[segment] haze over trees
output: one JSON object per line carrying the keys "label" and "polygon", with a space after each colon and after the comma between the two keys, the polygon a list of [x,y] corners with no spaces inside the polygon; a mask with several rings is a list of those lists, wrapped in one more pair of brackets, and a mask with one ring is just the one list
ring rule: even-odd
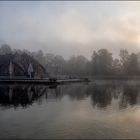
{"label": "haze over trees", "polygon": [[26,50],[12,49],[9,45],[5,44],[0,47],[0,56],[3,55],[8,54],[12,54],[19,53],[17,54],[21,55],[24,53],[29,55],[38,61],[46,70],[46,72],[53,76],[67,76],[71,77],[82,76],[123,76],[121,75],[128,76],[135,76],[140,75],[140,53],[130,53],[125,49],[120,50],[119,57],[117,58],[113,58],[113,56],[111,52],[110,52],[106,49],[99,49],[98,51],[94,51],[94,49],[91,55],[91,59],[89,60],[85,57],[81,55],[79,56],[72,56],[67,60],[63,58],[63,56],[51,54],[52,53],[45,53],[41,50],[40,50],[36,52],[30,52]]}

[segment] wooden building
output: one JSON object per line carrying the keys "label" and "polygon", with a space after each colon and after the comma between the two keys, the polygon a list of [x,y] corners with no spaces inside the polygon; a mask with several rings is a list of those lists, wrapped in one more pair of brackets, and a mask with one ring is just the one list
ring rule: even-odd
{"label": "wooden building", "polygon": [[36,60],[31,56],[25,53],[20,54],[16,53],[14,54],[10,54],[0,55],[0,76],[15,77],[22,77],[39,78],[45,78],[49,76],[46,71],[44,67]]}

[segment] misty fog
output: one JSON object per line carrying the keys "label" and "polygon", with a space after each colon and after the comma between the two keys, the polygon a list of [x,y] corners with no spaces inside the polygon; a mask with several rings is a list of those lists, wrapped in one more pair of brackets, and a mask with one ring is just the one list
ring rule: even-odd
{"label": "misty fog", "polygon": [[52,53],[57,55],[61,55],[67,59],[73,55],[83,55],[89,59],[93,50],[98,50],[102,48],[108,49],[111,53],[112,52],[114,57],[118,57],[120,49],[126,49],[130,52],[138,52],[140,49],[140,27],[139,29],[140,21],[139,13],[140,1],[135,2],[127,1],[129,2],[110,1],[98,2],[94,1],[90,1],[86,2],[82,1],[77,2],[75,1],[67,2],[46,1],[38,2],[40,1],[29,2],[25,1],[21,2],[16,1],[14,2],[1,1],[0,4],[0,45],[4,44],[8,44],[12,47],[18,49],[25,49],[31,51],[37,51],[41,49],[46,53]]}

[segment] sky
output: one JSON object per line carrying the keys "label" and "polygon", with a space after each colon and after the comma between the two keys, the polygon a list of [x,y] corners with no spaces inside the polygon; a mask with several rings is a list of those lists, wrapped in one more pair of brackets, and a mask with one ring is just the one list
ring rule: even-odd
{"label": "sky", "polygon": [[90,58],[94,50],[98,50],[102,48],[105,48],[112,52],[114,56],[118,55],[120,49],[126,49],[130,52],[140,52],[140,1],[131,2],[133,1],[68,1],[0,1],[0,44],[9,44],[12,48],[21,49],[26,49],[30,51],[37,51],[41,49],[45,53],[52,53],[64,56],[65,58],[69,58],[72,55],[83,55],[88,58]]}

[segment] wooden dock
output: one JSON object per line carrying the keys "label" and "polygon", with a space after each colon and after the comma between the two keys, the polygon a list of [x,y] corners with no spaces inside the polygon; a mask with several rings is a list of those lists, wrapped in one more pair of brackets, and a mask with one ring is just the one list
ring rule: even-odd
{"label": "wooden dock", "polygon": [[23,79],[19,78],[1,78],[0,80],[0,84],[43,84],[48,85],[63,84],[67,83],[82,82],[89,82],[89,80],[85,79],[58,79],[52,78],[44,79],[30,78],[21,78]]}

